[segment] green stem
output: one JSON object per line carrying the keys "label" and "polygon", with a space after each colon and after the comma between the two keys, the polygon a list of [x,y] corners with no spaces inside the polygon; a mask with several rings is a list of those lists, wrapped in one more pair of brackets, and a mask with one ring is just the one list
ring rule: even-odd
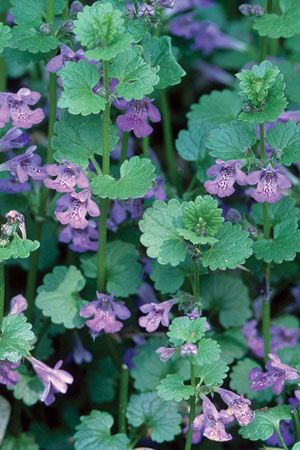
{"label": "green stem", "polygon": [[144,437],[147,430],[147,426],[145,425],[143,426],[142,426],[140,430],[135,437],[128,446],[128,450],[131,450],[135,448],[135,447],[142,438]]}
{"label": "green stem", "polygon": [[142,142],[143,156],[147,158],[149,158],[150,157],[149,146],[150,141],[149,136],[142,138]]}
{"label": "green stem", "polygon": [[[98,291],[103,292],[105,291],[106,283],[106,255],[107,233],[107,224],[109,204],[109,199],[102,199],[100,203],[101,214],[99,221],[99,242],[97,260],[97,287]],[[106,97],[106,106],[103,115],[103,143],[102,166],[102,171],[103,175],[109,175],[110,171],[110,158],[109,137],[110,115],[109,85],[108,65],[108,61],[103,61],[103,78]]]}
{"label": "green stem", "polygon": [[295,408],[291,410],[292,421],[293,423],[294,437],[296,442],[299,442],[300,440],[300,422],[299,413],[297,408]]}
{"label": "green stem", "polygon": [[[195,417],[196,406],[195,401],[195,397],[194,395],[190,397],[190,404],[189,423],[189,427],[186,441],[185,450],[191,450],[193,433],[193,424]],[[190,369],[191,385],[195,391],[196,384],[195,375],[195,371],[194,366],[191,359],[190,360]]]}
{"label": "green stem", "polygon": [[196,262],[194,262],[194,286],[193,286],[195,302],[198,303],[200,302],[200,271],[199,264]]}
{"label": "green stem", "polygon": [[138,4],[137,0],[133,0],[133,2],[134,8],[136,13],[138,13],[138,8],[139,10],[138,5]]}
{"label": "green stem", "polygon": [[47,0],[46,13],[46,18],[47,22],[51,24],[53,22],[55,15],[55,0]]}
{"label": "green stem", "polygon": [[275,430],[277,434],[282,447],[285,450],[289,450],[285,443],[280,431],[279,427],[276,427]]}
{"label": "green stem", "polygon": [[129,372],[128,367],[124,364],[122,364],[121,371],[120,391],[119,404],[119,432],[122,433],[126,434],[126,411],[128,399],[128,392],[129,376]]}
{"label": "green stem", "polygon": [[[262,62],[266,57],[267,51],[268,39],[265,35],[265,37],[262,37],[260,43],[260,48],[259,61]],[[271,0],[267,0],[267,6],[266,10],[268,14],[272,13],[273,5],[273,1]]]}
{"label": "green stem", "polygon": [[0,92],[2,92],[6,91],[6,87],[7,75],[6,63],[3,57],[0,57]]}
{"label": "green stem", "polygon": [[[39,250],[35,250],[37,251],[32,252],[29,259],[29,266],[27,278],[26,289],[26,298],[28,302],[27,315],[29,322],[32,322],[33,318],[34,308],[34,303],[36,287],[37,276],[38,272],[39,254]],[[34,231],[33,240],[40,241],[42,232],[42,221],[35,221],[34,227]]]}
{"label": "green stem", "polygon": [[4,310],[5,298],[5,276],[4,263],[2,262],[0,262],[0,333],[1,331],[2,323]]}
{"label": "green stem", "polygon": [[167,94],[165,90],[159,90],[160,100],[160,104],[162,116],[163,131],[164,139],[164,144],[166,155],[166,159],[168,172],[171,183],[175,186],[177,185],[177,174],[174,144],[170,111]]}
{"label": "green stem", "polygon": [[123,132],[122,138],[121,151],[120,166],[126,160],[127,156],[128,145],[129,139],[130,134],[127,132]]}
{"label": "green stem", "polygon": [[270,345],[271,339],[270,331],[271,323],[271,305],[270,298],[269,275],[269,271],[267,266],[266,270],[265,279],[265,286],[266,294],[263,302],[262,321],[262,329],[264,345],[264,357],[266,361],[268,360],[268,356],[270,352],[271,348],[271,343]]}
{"label": "green stem", "polygon": [[47,160],[48,164],[52,162],[52,150],[51,141],[54,134],[54,125],[56,120],[57,98],[57,78],[55,73],[50,73],[49,78],[49,85],[48,89],[49,97],[49,106],[48,129],[48,137]]}

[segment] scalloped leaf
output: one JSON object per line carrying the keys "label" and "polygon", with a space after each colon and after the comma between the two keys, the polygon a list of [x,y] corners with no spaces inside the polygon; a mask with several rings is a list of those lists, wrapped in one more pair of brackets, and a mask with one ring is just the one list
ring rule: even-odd
{"label": "scalloped leaf", "polygon": [[183,220],[185,227],[192,231],[197,230],[196,235],[197,233],[200,237],[213,236],[219,231],[222,226],[224,219],[222,216],[222,209],[218,207],[218,202],[212,196],[208,195],[204,195],[203,197],[201,196],[196,197],[195,201],[191,201],[183,204]]}
{"label": "scalloped leaf", "polygon": [[12,314],[3,318],[1,330],[3,332],[0,336],[0,360],[7,360],[13,362],[18,362],[23,357],[27,356],[32,348],[32,343],[35,337],[32,331],[32,324],[28,323],[26,317],[23,315]]}
{"label": "scalloped leaf", "polygon": [[207,322],[206,318],[202,317],[193,320],[188,317],[178,317],[173,320],[169,327],[169,331],[167,333],[170,341],[175,345],[180,345],[186,343],[195,343],[199,341],[204,335],[206,330]]}
{"label": "scalloped leaf", "polygon": [[254,25],[254,29],[257,30],[260,36],[267,36],[271,38],[276,39],[281,37],[288,38],[299,32],[300,22],[300,5],[298,0],[280,0],[279,5],[280,3],[281,14],[265,14],[261,17],[257,19]]}
{"label": "scalloped leaf", "polygon": [[158,393],[159,397],[167,401],[173,400],[176,402],[180,402],[183,400],[189,400],[190,396],[194,395],[194,388],[190,385],[185,385],[183,376],[179,374],[168,374],[160,383],[157,388]]}
{"label": "scalloped leaf", "polygon": [[277,156],[282,164],[287,165],[287,166],[300,161],[300,124],[296,124],[294,121],[290,121],[284,124],[278,124],[273,128],[268,131],[267,137],[267,141],[270,146],[275,150]]}
{"label": "scalloped leaf", "polygon": [[7,26],[0,22],[0,55],[4,49],[7,45],[12,36],[10,27]]}
{"label": "scalloped leaf", "polygon": [[155,167],[150,159],[135,156],[127,160],[124,161],[120,168],[120,177],[118,180],[109,175],[97,175],[91,182],[91,187],[94,195],[104,198],[125,200],[131,198],[136,198],[143,197],[152,186],[155,178]]}
{"label": "scalloped leaf", "polygon": [[214,340],[209,338],[204,338],[206,339],[201,339],[201,340],[198,344],[198,351],[197,355],[192,357],[193,361],[196,365],[204,365],[209,364],[219,359],[221,351],[221,349],[218,343]]}
{"label": "scalloped leaf", "polygon": [[34,54],[39,53],[47,53],[51,50],[56,49],[59,45],[60,41],[56,36],[52,35],[46,35],[39,31],[39,23],[34,22],[24,24],[15,26],[12,29],[12,37],[10,41],[10,45],[14,48],[16,48],[22,51],[27,51]]}
{"label": "scalloped leaf", "polygon": [[9,244],[4,247],[0,247],[0,261],[11,259],[25,258],[29,258],[30,253],[38,249],[41,244],[37,241],[33,241],[26,239],[21,239],[19,235],[15,234],[13,238]]}
{"label": "scalloped leaf", "polygon": [[225,362],[221,359],[207,364],[205,364],[200,366],[196,366],[195,371],[195,375],[200,378],[202,378],[205,385],[212,386],[220,386],[223,384],[224,380],[227,376],[227,372],[229,371],[229,368]]}

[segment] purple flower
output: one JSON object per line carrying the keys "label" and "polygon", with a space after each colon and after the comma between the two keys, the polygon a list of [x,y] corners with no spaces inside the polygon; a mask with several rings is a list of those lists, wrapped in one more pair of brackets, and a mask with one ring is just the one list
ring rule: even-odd
{"label": "purple flower", "polygon": [[98,235],[97,224],[93,221],[89,219],[88,226],[84,229],[76,229],[71,227],[73,226],[68,225],[62,230],[59,236],[59,242],[70,244],[70,249],[75,252],[81,253],[87,251],[97,251],[98,247]]}
{"label": "purple flower", "polygon": [[214,441],[223,442],[231,440],[232,436],[226,432],[224,423],[220,414],[217,410],[213,403],[203,394],[203,414],[196,417],[193,423],[193,429],[196,431],[202,432],[203,436],[207,437],[209,439]]}
{"label": "purple flower", "polygon": [[155,10],[153,6],[149,4],[146,3],[139,7],[137,15],[139,17],[154,17],[155,15]]}
{"label": "purple flower", "polygon": [[260,5],[253,5],[247,4],[243,4],[239,6],[239,10],[241,13],[242,14],[246,16],[250,16],[252,15],[260,17],[260,16],[264,15],[265,11],[265,9]]}
{"label": "purple flower", "polygon": [[180,355],[183,357],[196,356],[198,353],[198,346],[192,343],[184,343],[180,348]]}
{"label": "purple flower", "polygon": [[180,0],[176,2],[175,7],[173,11],[173,13],[178,13],[178,12],[193,8],[205,8],[212,7],[214,4],[214,0]]}
{"label": "purple flower", "polygon": [[174,356],[176,352],[176,350],[175,348],[167,347],[161,347],[157,348],[156,352],[162,362],[166,362]]}
{"label": "purple flower", "polygon": [[29,135],[28,135],[18,128],[13,127],[1,138],[0,139],[0,152],[18,148],[22,148],[27,145],[31,142],[31,139]]}
{"label": "purple flower", "polygon": [[13,194],[18,193],[25,192],[29,191],[31,187],[30,183],[26,182],[24,183],[20,183],[15,174],[10,174],[9,178],[0,179],[0,192],[6,193],[9,194]]}
{"label": "purple flower", "polygon": [[55,56],[50,59],[46,66],[46,69],[50,72],[55,73],[59,70],[64,67],[66,62],[68,61],[77,62],[80,60],[85,58],[84,51],[80,49],[74,52],[73,50],[64,44],[63,43],[60,47],[61,52],[60,54]]}
{"label": "purple flower", "polygon": [[169,24],[169,28],[172,34],[176,35],[174,36],[185,37],[186,39],[190,39],[195,36],[198,31],[199,27],[199,22],[195,18],[196,15],[195,12],[188,12],[173,19]]}
{"label": "purple flower", "polygon": [[70,10],[70,14],[74,14],[74,15],[78,13],[83,11],[83,6],[81,2],[77,0],[75,0],[71,3],[70,7],[69,12]]}
{"label": "purple flower", "polygon": [[[281,420],[280,423],[280,432],[286,445],[289,447],[293,445],[295,441],[292,421],[286,420]],[[282,444],[278,438],[277,432],[274,432],[272,436],[268,439],[266,440],[267,444],[273,447],[273,446],[277,448],[282,448]]]}
{"label": "purple flower", "polygon": [[163,179],[161,177],[157,176],[154,183],[153,187],[144,195],[144,199],[153,199],[157,200],[166,201],[167,199],[167,195],[164,187],[165,183]]}
{"label": "purple flower", "polygon": [[89,222],[86,218],[87,213],[88,214],[93,217],[96,217],[100,215],[100,211],[98,206],[91,198],[91,192],[89,189],[85,189],[77,193],[75,192],[65,194],[59,198],[56,204],[56,212],[55,210],[56,217],[59,222],[64,225],[70,225],[76,229],[84,229],[89,226]]}
{"label": "purple flower", "polygon": [[26,298],[22,295],[17,295],[12,298],[10,302],[10,309],[9,314],[22,314],[27,308],[28,304]]}
{"label": "purple flower", "polygon": [[97,337],[101,331],[108,334],[117,332],[121,330],[124,324],[116,319],[127,320],[131,315],[129,309],[124,304],[114,301],[113,295],[108,295],[97,292],[97,300],[92,301],[81,308],[80,316],[88,319],[85,324],[88,326],[93,337]]}
{"label": "purple flower", "polygon": [[73,378],[71,374],[64,370],[59,369],[63,363],[62,359],[56,363],[53,369],[48,366],[42,362],[33,357],[26,358],[30,361],[34,370],[44,386],[44,390],[40,398],[47,406],[51,405],[55,400],[55,394],[59,392],[65,394],[68,388],[68,384],[73,384]]}
{"label": "purple flower", "polygon": [[259,391],[267,388],[271,386],[274,393],[278,395],[280,394],[283,388],[285,381],[290,381],[295,380],[300,378],[300,373],[295,369],[288,365],[284,364],[280,361],[279,357],[274,354],[269,354],[270,361],[267,362],[266,366],[267,372],[263,372],[260,368],[254,368],[249,372],[248,377],[251,382],[251,389],[255,391]]}
{"label": "purple flower", "polygon": [[55,178],[54,180],[50,178],[45,178],[44,183],[48,188],[56,190],[58,192],[66,193],[67,192],[73,192],[75,187],[77,186],[80,188],[89,188],[89,182],[83,170],[78,166],[72,163],[66,161],[62,164],[49,164],[44,167],[48,175]]}
{"label": "purple flower", "polygon": [[19,368],[20,362],[14,363],[9,361],[3,360],[1,361],[0,362],[0,384],[2,384],[8,386],[15,386],[18,382],[20,379],[20,374],[13,369]]}
{"label": "purple flower", "polygon": [[175,302],[174,300],[168,300],[161,303],[148,303],[140,307],[141,311],[147,315],[139,318],[139,325],[144,328],[145,328],[147,332],[153,332],[159,328],[160,324],[166,327],[170,326],[169,325],[169,314],[172,307],[174,306]]}
{"label": "purple flower", "polygon": [[245,185],[246,176],[241,169],[242,165],[243,165],[242,161],[236,160],[230,160],[225,162],[221,160],[217,159],[215,164],[208,169],[206,173],[211,177],[215,177],[214,181],[206,181],[204,184],[205,189],[211,194],[217,195],[219,197],[223,198],[231,195],[235,190],[234,185],[236,181],[241,186]]}
{"label": "purple flower", "polygon": [[38,108],[34,110],[29,109],[29,105],[35,105],[39,100],[41,96],[38,92],[33,92],[26,88],[21,88],[16,94],[10,93],[0,93],[0,128],[3,128],[7,122],[11,119],[14,126],[18,128],[30,128],[34,125],[41,123],[44,118],[44,113],[42,109]]}
{"label": "purple flower", "polygon": [[35,154],[36,146],[30,146],[26,151],[26,152],[11,159],[1,164],[0,165],[0,171],[8,171],[17,177],[20,183],[24,183],[28,181],[29,177],[36,181],[43,180],[46,175],[45,170],[40,166],[41,162],[41,157]]}
{"label": "purple flower", "polygon": [[227,404],[228,408],[226,412],[234,416],[240,425],[243,426],[247,425],[255,418],[255,413],[250,409],[251,401],[247,399],[242,396],[238,395],[231,391],[222,388],[218,388],[217,391],[221,397],[223,401]]}
{"label": "purple flower", "polygon": [[157,0],[157,4],[162,7],[165,8],[173,9],[175,6],[175,0]]}
{"label": "purple flower", "polygon": [[117,118],[117,124],[122,131],[128,132],[132,130],[137,138],[140,138],[148,136],[152,133],[153,129],[148,123],[148,119],[155,123],[161,121],[161,116],[159,110],[151,103],[154,101],[146,97],[141,100],[130,100],[132,101],[119,100],[115,102],[115,106],[119,109],[126,109],[125,114],[119,115]]}
{"label": "purple flower", "polygon": [[286,111],[282,112],[278,119],[279,121],[284,123],[291,120],[297,122],[299,122],[300,120],[300,110],[294,110],[292,111]]}
{"label": "purple flower", "polygon": [[143,211],[143,206],[142,199],[131,199],[124,201],[119,201],[117,200],[112,202],[110,211],[109,213],[108,228],[113,231],[117,230],[118,226],[126,220],[138,220],[142,217]]}
{"label": "purple flower", "polygon": [[240,51],[244,51],[246,48],[246,44],[222,32],[216,24],[212,22],[208,21],[199,22],[198,27],[197,33],[194,35],[195,39],[195,44],[193,45],[193,49],[201,49],[204,55],[209,55],[215,49],[231,49]]}
{"label": "purple flower", "polygon": [[204,61],[202,61],[197,63],[196,67],[201,73],[206,80],[210,82],[219,83],[229,86],[233,85],[235,81],[234,76],[229,73],[223,69],[213,64],[208,63]]}
{"label": "purple flower", "polygon": [[89,363],[91,362],[93,358],[91,352],[86,349],[85,349],[79,336],[76,336],[72,353],[72,355],[74,362],[78,365],[80,365],[85,362]]}
{"label": "purple flower", "polygon": [[255,190],[251,189],[248,191],[249,195],[253,198],[258,202],[262,202],[275,203],[281,199],[285,191],[291,187],[291,182],[280,172],[280,168],[275,169],[270,164],[267,168],[249,173],[246,178],[246,182],[251,185],[257,185]]}

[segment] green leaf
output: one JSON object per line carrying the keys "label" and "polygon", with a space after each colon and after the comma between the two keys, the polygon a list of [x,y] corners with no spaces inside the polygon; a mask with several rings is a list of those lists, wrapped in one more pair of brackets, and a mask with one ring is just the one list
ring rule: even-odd
{"label": "green leaf", "polygon": [[131,396],[129,402],[127,409],[127,417],[129,424],[136,428],[142,425],[146,425],[149,430],[149,433],[152,440],[159,443],[167,441],[172,441],[181,431],[181,416],[178,412],[178,406],[174,403],[173,405],[159,398],[155,392],[149,392]]}
{"label": "green leaf", "polygon": [[24,24],[15,26],[12,29],[12,38],[10,41],[11,46],[18,49],[22,51],[27,51],[34,54],[41,52],[42,53],[47,53],[51,50],[56,49],[59,45],[59,41],[57,37],[53,35],[46,35],[39,31],[39,23],[34,22]]}
{"label": "green leaf", "polygon": [[6,359],[12,362],[17,362],[23,357],[27,356],[32,348],[32,341],[36,338],[31,330],[32,325],[27,322],[26,317],[22,315],[13,314],[7,316],[3,318],[2,327],[1,329],[2,333],[0,337],[0,360],[4,360]]}
{"label": "green leaf", "polygon": [[247,231],[243,230],[241,226],[237,224],[235,225],[226,221],[223,226],[215,236],[218,241],[206,252],[202,256],[201,260],[204,267],[208,267],[212,270],[221,269],[219,270],[234,269],[239,265],[244,264],[246,260],[252,253],[252,242]]}
{"label": "green leaf", "polygon": [[261,391],[257,392],[252,390],[250,386],[250,381],[248,377],[249,372],[254,368],[261,368],[260,364],[256,361],[249,358],[245,358],[245,359],[238,361],[236,365],[232,369],[230,376],[230,388],[235,391],[240,395],[244,395],[248,398],[262,404],[268,402],[272,399],[273,395],[271,388]]}
{"label": "green leaf", "polygon": [[12,7],[11,12],[13,15],[15,24],[20,24],[29,23],[37,20],[41,20],[42,16],[44,12],[44,7],[45,5],[43,0],[10,0]]}
{"label": "green leaf", "polygon": [[87,378],[87,382],[89,397],[92,402],[97,403],[112,402],[115,396],[115,392],[117,387],[117,379],[119,374],[112,362],[111,358],[107,357],[99,360],[94,361],[88,371]]}
{"label": "green leaf", "polygon": [[258,260],[263,260],[266,262],[273,262],[280,264],[284,261],[291,261],[295,259],[296,255],[300,250],[300,230],[296,228],[295,223],[289,219],[276,225],[274,229],[274,237],[270,239],[261,239],[254,242],[253,249],[255,256]]}
{"label": "green leaf", "polygon": [[[139,257],[139,253],[133,244],[120,241],[114,241],[107,244],[106,266],[107,286],[107,291],[110,293],[123,298],[136,293],[137,289],[140,287],[142,279],[141,277],[142,269],[141,265],[138,261]],[[93,278],[97,278],[97,256],[82,255],[81,260],[81,267],[86,277]]]}
{"label": "green leaf", "polygon": [[177,231],[178,235],[182,237],[187,241],[190,241],[193,245],[197,245],[199,244],[204,245],[209,244],[213,244],[217,242],[217,239],[213,238],[214,237],[199,235],[198,233],[188,229],[182,229],[178,228]]}
{"label": "green leaf", "polygon": [[221,325],[226,328],[237,327],[241,326],[251,317],[249,292],[241,279],[232,275],[222,274],[218,274],[213,276],[205,277],[202,282],[203,286],[203,306],[205,310],[212,310],[218,313]]}
{"label": "green leaf", "polygon": [[13,258],[13,259],[22,258],[28,258],[31,252],[35,251],[40,245],[38,241],[33,241],[26,239],[21,239],[16,233],[12,240],[9,244],[4,247],[0,246],[0,261],[7,260]]}
{"label": "green leaf", "polygon": [[89,63],[85,60],[81,60],[77,62],[68,61],[63,69],[59,70],[58,75],[62,78],[63,84],[63,90],[58,101],[58,106],[62,108],[67,108],[70,114],[80,114],[84,116],[91,114],[97,114],[105,109],[106,101],[104,97],[93,92],[92,90],[99,81],[100,76],[97,66]]}
{"label": "green leaf", "polygon": [[195,367],[195,373],[197,377],[202,378],[205,385],[212,386],[220,386],[223,384],[224,380],[227,376],[227,372],[229,371],[229,368],[223,360],[219,358],[219,360],[200,366]]}
{"label": "green leaf", "polygon": [[178,138],[176,141],[176,147],[179,154],[181,158],[187,161],[199,161],[204,159],[206,155],[206,147],[207,139],[211,131],[214,127],[214,125],[204,123],[200,126],[192,126],[187,130],[183,130],[179,132]]}
{"label": "green leaf", "polygon": [[277,66],[273,66],[270,61],[264,61],[259,65],[254,65],[251,70],[243,70],[236,75],[240,82],[240,88],[250,109],[250,112],[241,112],[238,117],[241,120],[251,123],[262,123],[267,121],[271,122],[277,119],[287,105],[287,101],[284,94],[285,85],[283,81],[283,76],[280,72]]}
{"label": "green leaf", "polygon": [[300,450],[300,442],[298,443],[296,443],[292,448],[292,450]]}
{"label": "green leaf", "polygon": [[173,267],[169,265],[162,265],[156,262],[153,267],[153,271],[150,275],[151,280],[154,282],[154,286],[156,290],[159,290],[162,294],[171,293],[175,293],[180,289],[184,282],[185,277],[185,273],[181,265],[176,267]]}
{"label": "green leaf", "polygon": [[241,359],[246,352],[247,351],[247,347],[245,339],[240,329],[236,328],[232,328],[227,330],[221,334],[217,335],[214,335],[214,339],[217,341],[221,348],[221,357],[227,364],[231,364],[235,359]]}
{"label": "green leaf", "polygon": [[201,339],[201,340],[198,344],[198,351],[197,355],[192,358],[195,364],[198,365],[204,365],[209,364],[219,359],[221,351],[221,349],[219,345],[215,340],[209,338],[207,339]]}
{"label": "green leaf", "polygon": [[183,205],[183,222],[186,228],[195,231],[196,234],[204,237],[209,236],[213,236],[219,231],[222,226],[224,219],[222,216],[222,209],[218,207],[218,202],[212,196],[208,195],[204,195],[203,197],[200,196],[196,197],[195,201],[191,201]]}
{"label": "green leaf", "polygon": [[187,246],[183,239],[178,234],[176,228],[183,228],[182,207],[178,200],[172,199],[167,203],[160,201],[155,201],[152,206],[146,210],[141,221],[139,222],[140,230],[142,231],[141,242],[147,249],[148,256],[152,258],[157,258],[160,264],[169,264],[173,266],[177,266],[181,262],[185,260],[187,250]]}
{"label": "green leaf", "polygon": [[[66,160],[78,165],[85,169],[88,167],[90,157],[95,154],[102,155],[103,140],[102,131],[102,119],[97,115],[90,115],[86,117],[72,115],[65,111],[61,116],[59,121],[55,123],[55,135],[52,139],[52,146],[55,151],[53,157],[59,162]],[[111,151],[117,144],[119,138],[117,134],[117,129],[112,125],[110,125],[109,146]]]}
{"label": "green leaf", "polygon": [[194,388],[190,385],[184,385],[184,379],[182,375],[176,374],[168,374],[160,383],[157,388],[158,394],[161,398],[167,401],[173,400],[176,402],[180,402],[183,400],[189,400],[190,396],[194,394]]}
{"label": "green leaf", "polygon": [[8,42],[11,38],[11,32],[10,27],[7,26],[0,22],[0,54],[1,54],[3,50],[7,45]]}
{"label": "green leaf", "polygon": [[[295,207],[296,201],[290,197],[283,197],[280,201],[268,205],[268,212],[270,223],[274,226],[283,222],[285,222],[287,217],[289,218],[289,223],[293,222],[296,226],[298,222],[299,218],[300,212],[299,208]],[[251,216],[257,225],[263,225],[263,208],[261,203],[256,203],[252,208],[251,212]]]}
{"label": "green leaf", "polygon": [[46,275],[43,280],[43,284],[37,290],[38,294],[36,298],[36,306],[41,309],[45,317],[50,317],[52,322],[56,324],[62,324],[69,329],[81,327],[84,323],[84,320],[79,315],[80,310],[84,303],[80,297],[79,292],[85,287],[85,280],[80,271],[74,266],[58,266],[53,269],[53,272]]}
{"label": "green leaf", "polygon": [[171,342],[175,345],[179,345],[190,342],[195,343],[199,341],[204,335],[206,330],[206,325],[207,323],[206,318],[201,317],[193,320],[187,317],[178,317],[173,320],[169,327],[167,334]]}
{"label": "green leaf", "polygon": [[0,446],[2,442],[5,435],[8,423],[10,418],[11,412],[11,407],[9,402],[2,396],[0,396]]}
{"label": "green leaf", "polygon": [[23,369],[23,372],[20,373],[20,379],[16,385],[15,385],[13,393],[14,393],[14,397],[18,400],[22,400],[27,406],[31,406],[35,404],[39,401],[41,395],[44,389],[43,385],[40,380],[36,375],[33,376],[28,374],[26,370]]}
{"label": "green leaf", "polygon": [[277,39],[281,37],[288,38],[299,32],[300,22],[300,5],[298,0],[280,0],[279,5],[280,3],[281,14],[264,14],[262,17],[258,18],[254,25],[254,29],[258,31],[260,36],[266,36]]}
{"label": "green leaf", "polygon": [[120,168],[120,177],[118,180],[109,175],[97,175],[91,182],[91,186],[93,193],[101,198],[118,199],[125,200],[131,198],[136,198],[143,197],[152,186],[155,178],[155,168],[150,159],[135,156],[127,160],[124,161]]}
{"label": "green leaf", "polygon": [[156,352],[157,348],[167,345],[166,339],[151,337],[147,342],[147,343],[139,347],[137,355],[133,359],[133,367],[131,370],[131,375],[134,380],[134,388],[143,392],[155,390],[160,381],[168,374],[179,373],[187,379],[189,376],[189,364],[187,359],[172,359],[163,364]]}
{"label": "green leaf", "polygon": [[156,87],[158,89],[164,89],[169,86],[173,86],[179,84],[182,78],[186,73],[178,63],[172,51],[171,38],[168,36],[156,37],[149,34],[143,39],[143,54],[147,62],[152,66],[158,66],[159,68],[158,74],[159,78],[159,82]]}
{"label": "green leaf", "polygon": [[1,447],[1,450],[39,450],[39,448],[35,441],[33,436],[32,436],[27,432],[25,433],[21,433],[18,437],[12,436],[7,436],[4,440]]}
{"label": "green leaf", "polygon": [[74,436],[75,442],[75,450],[126,450],[129,440],[125,434],[121,433],[115,435],[111,435],[111,431],[114,421],[112,416],[105,412],[101,412],[93,409],[90,414],[80,418],[81,422],[76,428],[77,432]]}
{"label": "green leaf", "polygon": [[191,106],[191,110],[187,115],[189,122],[189,126],[199,126],[208,123],[213,124],[217,126],[222,123],[229,122],[235,119],[240,112],[242,107],[242,99],[235,93],[228,90],[221,91],[214,91],[208,95],[201,96],[198,103]]}
{"label": "green leaf", "polygon": [[268,131],[267,137],[267,141],[270,146],[275,150],[277,156],[282,164],[287,165],[300,161],[300,124],[298,125],[294,122],[290,121],[284,124],[278,124],[273,128]]}
{"label": "green leaf", "polygon": [[233,121],[225,124],[221,124],[219,128],[214,130],[210,135],[207,141],[207,146],[210,151],[210,155],[225,161],[234,159],[237,160],[245,158],[250,149],[254,146],[257,140],[256,138],[255,129],[247,124],[242,122]]}
{"label": "green leaf", "polygon": [[133,38],[124,28],[124,20],[122,12],[118,9],[114,9],[111,3],[103,3],[97,2],[90,6],[86,6],[83,11],[78,13],[77,18],[74,22],[74,32],[77,39],[82,45],[88,49],[85,54],[90,59],[109,61],[115,58],[121,52],[129,48]]}
{"label": "green leaf", "polygon": [[239,432],[243,438],[248,439],[252,441],[262,440],[264,441],[269,438],[273,434],[275,430],[279,428],[281,420],[291,420],[290,407],[287,405],[280,405],[273,408],[267,409],[269,410],[264,409],[263,411],[256,411],[255,417],[253,421],[248,425],[240,428]]}
{"label": "green leaf", "polygon": [[117,95],[127,100],[135,99],[140,100],[147,95],[154,91],[154,87],[159,83],[159,78],[157,74],[159,67],[153,68],[145,61],[141,55],[141,51],[139,47],[135,47],[119,54],[109,68],[109,74],[111,78],[117,78],[119,81],[115,89]]}

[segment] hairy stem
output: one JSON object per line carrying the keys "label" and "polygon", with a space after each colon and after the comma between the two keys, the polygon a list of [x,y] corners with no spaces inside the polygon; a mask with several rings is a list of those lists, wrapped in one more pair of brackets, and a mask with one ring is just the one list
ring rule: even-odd
{"label": "hairy stem", "polygon": [[2,262],[0,262],[0,332],[1,334],[1,329],[3,317],[5,300],[5,276],[4,263]]}
{"label": "hairy stem", "polygon": [[300,420],[299,413],[297,408],[295,408],[291,410],[292,421],[293,423],[294,437],[296,442],[299,442],[300,440]]}
{"label": "hairy stem", "polygon": [[[101,214],[99,220],[99,242],[97,258],[97,290],[104,293],[106,286],[106,256],[107,234],[107,224],[109,204],[109,199],[102,199],[100,203]],[[110,115],[109,85],[108,64],[109,62],[103,61],[103,79],[106,96],[106,106],[103,115],[103,143],[102,166],[102,171],[103,175],[109,175],[110,169],[110,160],[109,137]]]}
{"label": "hairy stem", "polygon": [[170,109],[167,94],[165,90],[160,90],[160,104],[162,116],[162,120],[164,140],[164,144],[167,167],[169,178],[172,184],[175,186],[177,185],[177,174],[175,154],[174,146],[173,142],[174,142],[172,129]]}
{"label": "hairy stem", "polygon": [[149,158],[150,157],[149,146],[150,141],[149,136],[142,138],[142,144],[143,156],[147,158]]}
{"label": "hairy stem", "polygon": [[[194,395],[190,397],[190,404],[189,423],[189,427],[186,440],[185,450],[191,450],[193,433],[193,424],[195,417],[196,404],[195,403],[195,397]],[[190,369],[191,385],[195,391],[196,384],[195,375],[195,371],[194,366],[191,360],[190,358]]]}
{"label": "hairy stem", "polygon": [[127,156],[128,145],[129,139],[130,134],[127,132],[123,132],[122,139],[121,147],[121,151],[120,166],[126,160]]}
{"label": "hairy stem", "polygon": [[[26,298],[28,302],[27,315],[29,321],[32,322],[33,318],[35,293],[36,289],[36,284],[38,272],[39,254],[39,250],[35,250],[37,251],[32,252],[29,258],[29,267],[27,276],[26,291]],[[34,228],[33,240],[40,241],[42,232],[42,221],[35,221]]]}
{"label": "hairy stem", "polygon": [[126,435],[126,411],[128,399],[128,393],[129,375],[129,371],[127,366],[128,365],[122,364],[121,371],[120,391],[119,402],[119,432],[121,433],[125,433]]}
{"label": "hairy stem", "polygon": [[[267,52],[268,40],[267,36],[263,37],[262,36],[260,43],[260,48],[259,61],[262,62],[266,57]],[[273,1],[271,0],[267,0],[266,10],[268,14],[272,13],[273,5]]]}
{"label": "hairy stem", "polygon": [[7,72],[6,67],[6,63],[3,57],[0,57],[0,92],[2,92],[6,91],[6,78]]}
{"label": "hairy stem", "polygon": [[194,296],[195,302],[198,303],[200,302],[200,271],[199,264],[195,262],[194,263],[194,287],[193,285]]}

